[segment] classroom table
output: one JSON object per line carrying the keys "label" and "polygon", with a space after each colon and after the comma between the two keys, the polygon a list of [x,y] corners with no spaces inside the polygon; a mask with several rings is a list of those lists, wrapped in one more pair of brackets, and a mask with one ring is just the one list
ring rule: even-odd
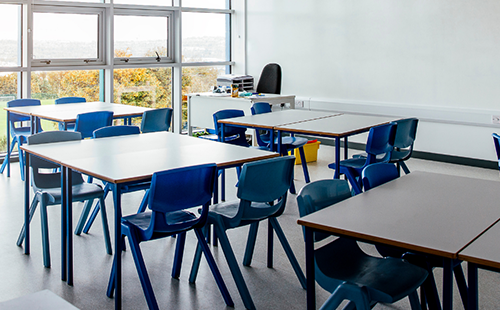
{"label": "classroom table", "polygon": [[[73,281],[72,234],[72,210],[71,206],[72,196],[71,189],[71,171],[77,171],[112,184],[115,214],[115,257],[114,262],[117,268],[116,278],[115,305],[116,309],[121,309],[121,255],[122,249],[121,238],[121,195],[122,187],[136,183],[150,180],[153,172],[208,163],[216,163],[219,169],[239,166],[244,163],[279,156],[276,153],[233,145],[165,132],[152,133],[105,138],[47,144],[29,145],[24,145],[20,147],[29,154],[38,156],[61,165],[62,169],[62,219],[70,219],[63,223],[62,260],[62,279],[72,285]],[[29,173],[25,180],[25,223],[28,223],[29,209]],[[29,225],[26,226],[25,254],[29,254]],[[26,172],[29,166],[29,156],[26,156]]]}
{"label": "classroom table", "polygon": [[[36,122],[37,118],[44,119],[64,124],[64,130],[66,130],[68,123],[75,122],[78,114],[90,112],[103,111],[113,111],[113,118],[124,118],[126,123],[131,124],[131,117],[138,117],[142,116],[143,112],[151,109],[149,108],[120,104],[100,102],[85,102],[83,103],[75,103],[52,105],[24,106],[22,107],[8,107],[4,108],[7,112],[7,146],[10,145],[10,128],[9,113],[13,113],[30,116],[32,133],[37,132],[34,125]],[[7,176],[10,177],[10,148],[7,147]]]}
{"label": "classroom table", "polygon": [[479,309],[478,304],[478,270],[479,268],[497,272],[500,272],[500,252],[498,244],[500,239],[500,223],[497,222],[458,254],[459,260],[467,261],[468,283],[468,310],[474,310]]}
{"label": "classroom table", "polygon": [[348,141],[348,137],[369,131],[373,127],[388,123],[398,118],[390,117],[366,115],[340,114],[333,118],[329,117],[320,118],[280,125],[277,125],[273,128],[278,131],[278,140],[283,133],[302,134],[333,138],[335,139],[335,169],[334,178],[340,178],[340,153],[341,139],[344,138],[344,158],[347,159]]}
{"label": "classroom table", "polygon": [[313,234],[314,230],[325,231],[334,235],[353,238],[362,241],[390,245],[406,249],[410,251],[441,257],[444,261],[443,284],[443,310],[452,309],[453,295],[453,275],[452,260],[459,257],[459,252],[500,219],[498,183],[479,179],[415,171],[409,174],[299,219],[297,223],[305,227],[307,295],[307,306],[309,310],[315,309],[314,251]]}

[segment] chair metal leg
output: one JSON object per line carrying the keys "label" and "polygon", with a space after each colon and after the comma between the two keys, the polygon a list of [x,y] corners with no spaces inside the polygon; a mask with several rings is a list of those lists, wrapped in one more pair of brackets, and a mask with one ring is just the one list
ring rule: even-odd
{"label": "chair metal leg", "polygon": [[301,159],[301,163],[303,170],[304,175],[306,184],[307,183],[310,183],[310,178],[309,176],[307,164],[305,154],[303,147],[299,147],[299,154]]}
{"label": "chair metal leg", "polygon": [[74,234],[76,235],[80,235],[82,231],[86,221],[87,221],[88,215],[90,211],[93,204],[93,200],[94,199],[85,201],[84,206],[81,213],[79,220],[75,228]]}
{"label": "chair metal leg", "polygon": [[[29,215],[29,222],[31,222],[37,206],[39,202],[38,197],[35,197],[32,201],[30,208]],[[22,228],[18,237],[17,242],[16,241],[17,246],[21,246],[22,245],[24,240],[25,240],[26,228],[24,224],[23,224]]]}
{"label": "chair metal leg", "polygon": [[421,309],[421,305],[418,296],[417,291],[413,291],[415,292],[410,293],[408,297],[409,299],[410,305],[412,310],[419,310]]}
{"label": "chair metal leg", "polygon": [[276,217],[273,217],[268,219],[274,229],[291,264],[303,288],[306,289],[306,279],[302,270],[290,246],[278,221]]}
{"label": "chair metal leg", "polygon": [[259,224],[259,222],[255,222],[250,225],[248,234],[247,243],[244,256],[243,263],[244,266],[250,266],[252,259],[254,251]]}
{"label": "chair metal leg", "polygon": [[227,306],[232,307],[235,305],[230,295],[223,279],[217,266],[210,250],[206,242],[203,234],[200,228],[195,228],[194,230],[198,239],[198,246],[204,253],[206,258],[215,280],[223,297],[225,301]]}
{"label": "chair metal leg", "polygon": [[453,274],[454,272],[456,282],[458,287],[462,302],[465,308],[467,308],[468,302],[468,298],[467,291],[468,289],[463,270],[460,262],[456,260],[456,264],[453,269]]}
{"label": "chair metal leg", "polygon": [[400,165],[403,170],[405,173],[405,174],[409,174],[410,172],[410,171],[406,164],[402,161],[401,163],[400,161]]}
{"label": "chair metal leg", "polygon": [[174,261],[172,269],[172,278],[178,279],[180,275],[180,273],[182,262],[183,257],[186,234],[185,232],[178,234],[177,238]]}
{"label": "chair metal leg", "polygon": [[[191,283],[195,283],[201,260],[201,256],[202,252],[201,245],[198,243],[196,248],[190,273],[189,282]],[[210,230],[210,226],[208,223],[202,228],[202,233],[203,231],[205,237],[207,234]]]}
{"label": "chair metal leg", "polygon": [[214,226],[216,229],[219,239],[220,244],[222,248],[234,280],[236,284],[241,297],[246,308],[252,310],[256,309],[247,287],[240,269],[226,233],[220,228],[219,224],[215,224]]}
{"label": "chair metal leg", "polygon": [[[3,173],[4,170],[9,161],[9,157],[8,159],[7,156],[5,156],[1,167],[0,168],[0,173]],[[14,147],[17,142],[16,138],[13,138],[13,139],[10,146],[10,154],[12,154]]]}
{"label": "chair metal leg", "polygon": [[145,211],[148,205],[149,195],[149,189],[147,189],[144,195],[139,208],[137,212],[138,213],[146,212]]}

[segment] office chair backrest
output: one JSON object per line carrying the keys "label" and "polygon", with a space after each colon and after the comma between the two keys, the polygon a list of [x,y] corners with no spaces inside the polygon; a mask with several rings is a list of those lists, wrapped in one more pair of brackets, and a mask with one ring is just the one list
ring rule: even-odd
{"label": "office chair backrest", "polygon": [[96,112],[91,112],[79,114],[77,116],[75,130],[81,133],[83,139],[93,137],[93,132],[97,129],[108,126],[112,126],[113,116],[113,111],[98,111]]}
{"label": "office chair backrest", "polygon": [[55,104],[59,104],[76,103],[81,103],[86,102],[86,98],[82,97],[60,97],[62,98],[55,99]]}
{"label": "office chair backrest", "polygon": [[93,132],[93,138],[100,138],[116,136],[131,135],[136,134],[140,134],[140,130],[138,126],[120,125],[118,126],[111,126],[105,127],[98,129]]}
{"label": "office chair backrest", "polygon": [[412,147],[416,137],[417,128],[418,124],[418,118],[409,118],[405,119],[399,120],[395,122],[397,124],[395,138],[394,143],[394,147],[402,149]]}
{"label": "office chair backrest", "polygon": [[374,163],[365,167],[362,172],[362,181],[365,192],[366,191],[390,181],[391,181],[399,177],[398,169],[394,164],[390,163]]}
{"label": "office chair backrest", "polygon": [[275,63],[270,63],[265,66],[262,71],[259,80],[256,90],[256,92],[260,93],[275,94],[281,94],[281,87],[282,73],[280,65]]}
{"label": "office chair backrest", "polygon": [[[351,197],[352,195],[347,180],[335,179],[322,180],[314,181],[305,185],[300,191],[297,196],[297,201],[300,217],[302,217],[337,203]],[[315,241],[319,241],[329,236],[329,234],[315,232]]]}
{"label": "office chair backrest", "polygon": [[[396,124],[392,122],[390,123],[381,125],[374,127],[370,129],[365,150],[367,154],[367,164],[378,162],[387,162],[390,158],[391,153],[393,149],[396,129]],[[381,155],[384,154],[382,159],[376,157],[377,155]]]}
{"label": "office chair backrest", "polygon": [[141,129],[142,133],[154,132],[163,131],[168,131],[170,127],[171,123],[173,108],[161,108],[159,109],[149,110],[144,112],[142,118],[141,125]]}

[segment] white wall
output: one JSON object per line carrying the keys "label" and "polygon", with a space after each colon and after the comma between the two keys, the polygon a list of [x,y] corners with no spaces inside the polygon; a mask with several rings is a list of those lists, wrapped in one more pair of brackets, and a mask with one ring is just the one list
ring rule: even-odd
{"label": "white wall", "polygon": [[282,94],[294,94],[309,101],[311,109],[341,110],[347,112],[362,112],[421,117],[416,146],[417,150],[482,159],[495,160],[491,132],[500,131],[498,125],[492,125],[491,115],[500,115],[500,8],[500,1],[406,0],[317,0],[309,1],[287,0],[254,0],[246,2],[246,72],[258,77],[263,66],[269,62],[279,62],[283,70]]}

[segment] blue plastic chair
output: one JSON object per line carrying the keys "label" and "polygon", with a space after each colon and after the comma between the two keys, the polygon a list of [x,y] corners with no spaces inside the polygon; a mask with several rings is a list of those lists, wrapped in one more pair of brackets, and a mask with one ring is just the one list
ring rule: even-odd
{"label": "blue plastic chair", "polygon": [[[120,125],[116,126],[110,126],[101,128],[94,131],[93,138],[101,138],[127,135],[140,134],[140,130],[138,126]],[[82,211],[80,218],[75,228],[75,234],[80,235],[82,231],[87,234],[90,229],[100,210],[100,204],[98,203],[94,208],[89,219],[87,220],[88,215],[90,211],[90,205]],[[143,212],[147,206],[148,195],[150,184],[150,182],[145,182],[127,186],[122,189],[122,193],[131,192],[141,190],[146,190],[146,193],[141,203],[138,213]],[[104,193],[104,197],[105,199],[112,188],[109,183],[105,182]]]}
{"label": "blue plastic chair", "polygon": [[82,136],[82,139],[89,138],[93,137],[93,132],[98,129],[104,127],[111,126],[113,119],[113,112],[109,111],[98,111],[94,112],[91,112],[79,114],[77,116],[75,128],[75,132],[80,132]]}
{"label": "blue plastic chair", "polygon": [[[55,99],[55,105],[59,104],[78,103],[82,103],[86,102],[86,98],[82,97],[60,97],[62,98]],[[75,125],[75,123],[71,122],[70,123],[66,123],[66,130],[69,130],[74,131]],[[58,128],[59,126],[59,130],[64,130],[64,124],[59,123]]]}
{"label": "blue plastic chair", "polygon": [[[365,149],[367,156],[366,158],[360,157],[354,157],[340,162],[340,174],[345,174],[350,183],[355,194],[359,194],[362,190],[361,175],[362,170],[367,166],[373,163],[380,162],[388,162],[391,157],[391,153],[393,149],[396,126],[395,122],[377,126],[370,129]],[[332,163],[327,166],[331,169],[335,169],[335,163]]]}
{"label": "blue plastic chair", "polygon": [[[379,258],[368,255],[361,250],[355,240],[342,237],[314,250],[315,279],[320,286],[332,294],[320,309],[336,309],[344,299],[349,300],[348,309],[369,310],[377,303],[393,303],[408,296],[412,310],[421,309],[416,290],[424,281],[428,274],[426,270],[400,259],[392,258]],[[332,179],[316,181],[305,185],[297,196],[299,211],[301,217],[319,210],[351,197],[349,186],[346,180]],[[314,237],[315,242],[325,239],[329,234],[321,232],[315,232]]]}
{"label": "blue plastic chair", "polygon": [[[378,252],[384,257],[394,257],[398,258],[403,257],[412,263],[422,267],[428,270],[429,274],[428,278],[422,286],[423,290],[421,296],[422,303],[434,304],[436,307],[440,307],[439,298],[435,281],[432,271],[434,268],[443,266],[441,258],[415,253],[410,253],[400,248],[377,244],[376,247]],[[365,192],[366,191],[395,179],[399,177],[399,170],[393,163],[374,163],[365,167],[362,172],[362,181]],[[465,306],[466,304],[467,286],[460,260],[453,260],[454,273],[461,297]]]}
{"label": "blue plastic chair", "polygon": [[[185,231],[194,230],[198,239],[198,243],[206,257],[213,275],[227,305],[232,307],[234,304],[206,242],[201,229],[206,223],[209,205],[211,201],[217,167],[214,163],[197,166],[175,169],[154,173],[152,177],[149,204],[150,211],[128,216],[122,218],[122,237],[128,237],[130,247],[148,305],[149,309],[159,309],[156,301],[139,245],[142,242],[166,237],[178,234],[174,265],[172,275],[175,279],[179,276],[185,239]],[[107,292],[108,297],[112,297],[114,290],[115,265],[113,265]],[[199,217],[187,209],[202,206]]]}
{"label": "blue plastic chair", "polygon": [[[22,145],[31,134],[31,126],[25,126],[21,123],[26,122],[30,123],[30,118],[29,116],[17,114],[9,112],[9,123],[10,133],[12,138],[9,155],[11,154],[16,144],[18,145],[19,158],[20,170],[21,179],[24,180],[24,152],[20,148]],[[40,100],[36,99],[18,99],[7,102],[7,107],[12,107],[35,106],[41,105]],[[0,173],[4,173],[3,172],[6,166],[10,161],[10,157],[6,156],[0,168]],[[37,128],[35,132],[42,132],[40,121],[37,117],[36,128]]]}
{"label": "blue plastic chair", "polygon": [[169,108],[162,108],[158,109],[150,110],[144,112],[142,117],[141,124],[141,129],[142,133],[154,132],[163,131],[168,131],[170,128],[172,116],[173,109]]}
{"label": "blue plastic chair", "polygon": [[[282,137],[281,142],[281,156],[287,156],[289,152],[294,149],[298,148],[306,184],[310,182],[309,175],[307,167],[307,163],[303,147],[308,141],[306,138],[298,137],[286,136],[288,137]],[[256,136],[257,142],[259,146],[264,147],[270,150],[271,149],[270,132],[266,130],[256,130]],[[270,104],[266,102],[257,102],[252,105],[251,110],[252,115],[267,113],[273,112]],[[278,142],[278,138],[274,138],[274,148],[276,151]],[[295,187],[292,181],[291,193],[295,193]]]}
{"label": "blue plastic chair", "polygon": [[[207,223],[213,225],[230,269],[246,309],[256,309],[237,262],[226,232],[227,230],[247,225],[251,225],[249,236],[245,252],[243,265],[250,266],[255,244],[255,238],[258,228],[258,223],[267,218],[276,232],[282,245],[303,288],[306,286],[304,275],[282,230],[277,219],[284,211],[287,199],[287,193],[293,178],[294,156],[280,157],[244,164],[239,179],[237,195],[239,201],[226,202],[210,206]],[[196,278],[201,258],[200,246],[197,248],[189,281],[194,282]]]}
{"label": "blue plastic chair", "polygon": [[495,148],[497,156],[499,167],[500,170],[500,136],[498,134],[494,133],[492,135]]}
{"label": "blue plastic chair", "polygon": [[[40,208],[42,232],[43,258],[44,267],[50,267],[50,256],[49,235],[47,206],[61,204],[61,172],[48,172],[60,166],[47,161],[35,156],[31,155],[30,160],[32,179],[32,184],[35,195],[30,207],[29,219],[31,220],[36,210],[38,203],[40,203]],[[72,196],[73,202],[78,201],[87,201],[90,208],[94,199],[99,199],[99,203],[104,206],[104,190],[98,185],[84,182],[81,174],[77,172],[73,172],[72,179],[73,183],[72,190]],[[30,145],[66,141],[76,141],[81,140],[81,134],[77,132],[59,131],[48,131],[33,135],[28,137],[27,142]],[[112,254],[107,217],[104,207],[101,213],[106,252]],[[20,247],[25,239],[25,229],[24,224],[17,241],[17,245]],[[45,170],[41,173],[39,169]]]}
{"label": "blue plastic chair", "polygon": [[[220,110],[213,114],[213,118],[216,137],[212,137],[200,136],[206,139],[216,139],[221,142],[248,147],[250,146],[246,139],[246,128],[241,127],[225,126],[221,126],[217,121],[229,118],[241,117],[245,115],[242,110],[228,109]],[[224,127],[224,141],[222,141],[222,127]]]}

